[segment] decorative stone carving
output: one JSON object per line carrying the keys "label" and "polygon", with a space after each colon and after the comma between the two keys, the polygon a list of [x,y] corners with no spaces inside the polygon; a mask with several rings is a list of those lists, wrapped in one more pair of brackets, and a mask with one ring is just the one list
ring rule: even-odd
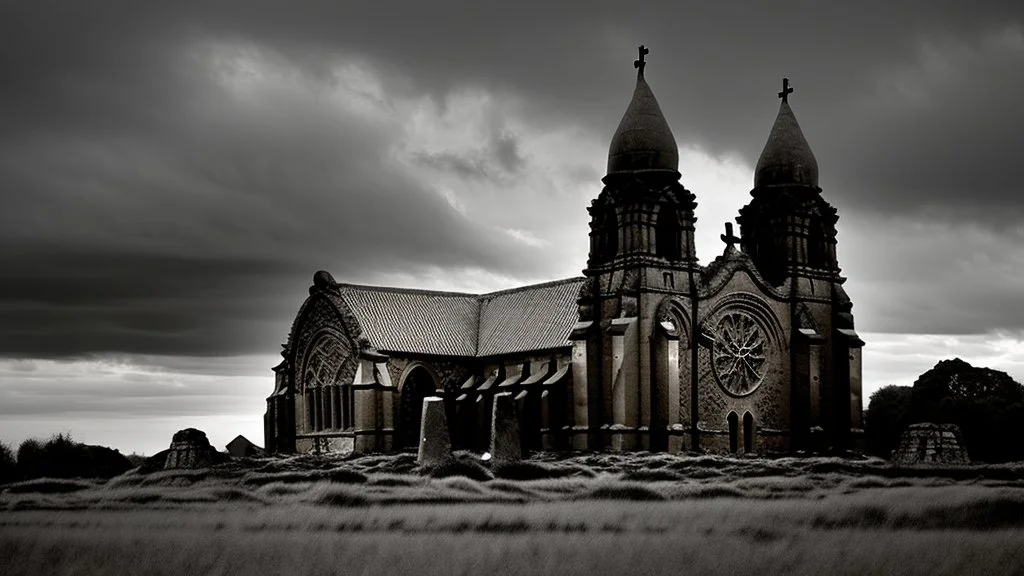
{"label": "decorative stone carving", "polygon": [[319,289],[337,291],[337,284],[334,278],[328,271],[320,270],[313,275],[313,287]]}
{"label": "decorative stone carving", "polygon": [[712,372],[721,387],[732,395],[742,396],[752,393],[760,384],[764,375],[763,371],[766,360],[766,337],[754,319],[739,311],[727,311],[719,316],[716,323],[709,329],[713,338],[712,351]]}
{"label": "decorative stone carving", "polygon": [[[356,362],[350,353],[350,346],[336,335],[329,332],[324,332],[311,345],[303,360],[303,376],[302,389],[331,386],[348,376],[346,383],[350,383],[351,376],[354,372]],[[348,366],[349,370],[342,370],[344,364]],[[351,372],[352,374],[342,373]]]}

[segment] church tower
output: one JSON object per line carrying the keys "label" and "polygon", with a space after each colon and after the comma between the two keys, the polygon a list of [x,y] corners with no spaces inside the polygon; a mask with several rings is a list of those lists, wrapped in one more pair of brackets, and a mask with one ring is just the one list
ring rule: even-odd
{"label": "church tower", "polygon": [[678,147],[645,76],[647,49],[641,45],[636,62],[637,76],[633,96],[611,141],[603,190],[590,206],[590,252],[584,275],[588,278],[579,297],[580,324],[575,332],[578,356],[586,356],[586,370],[581,370],[575,382],[585,378],[586,390],[578,390],[577,399],[584,394],[590,401],[587,413],[576,415],[576,432],[587,437],[573,440],[577,448],[630,450],[653,447],[665,442],[664,433],[674,419],[666,407],[679,402],[666,397],[679,391],[652,385],[652,335],[656,328],[656,309],[666,294],[694,295],[695,275],[699,273],[694,246],[695,196],[679,182]]}
{"label": "church tower", "polygon": [[791,342],[793,438],[795,448],[840,450],[854,448],[861,433],[860,349],[863,343],[853,330],[852,305],[844,290],[837,259],[837,211],[822,196],[818,181],[818,164],[787,99],[793,90],[787,77],[778,96],[782,99],[778,114],[755,169],[752,201],[740,210],[741,245],[766,281],[790,297]]}

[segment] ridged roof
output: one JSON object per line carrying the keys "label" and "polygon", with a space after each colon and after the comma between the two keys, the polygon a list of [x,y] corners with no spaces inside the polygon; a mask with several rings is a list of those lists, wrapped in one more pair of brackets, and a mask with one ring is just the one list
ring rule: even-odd
{"label": "ridged roof", "polygon": [[480,295],[343,284],[337,284],[340,294],[356,317],[366,337],[374,347],[381,351],[454,356],[488,356],[557,348],[568,345],[568,336],[577,319],[576,300],[583,278],[574,278]]}
{"label": "ridged roof", "polygon": [[479,304],[474,295],[339,284],[340,294],[355,315],[365,335],[373,346],[382,351],[396,351],[443,355],[474,356],[476,349],[476,326],[478,322]]}
{"label": "ridged roof", "polygon": [[818,187],[818,166],[814,155],[802,132],[788,101],[783,100],[768,139],[755,168],[754,187],[782,185],[800,185]]}
{"label": "ridged roof", "polygon": [[641,68],[631,101],[611,141],[608,158],[607,173],[609,174],[656,170],[678,171],[678,147],[669,126],[651,89],[643,76]]}
{"label": "ridged roof", "polygon": [[571,279],[480,296],[480,319],[477,356],[488,356],[559,347],[567,344],[570,331],[578,320],[578,312],[576,302],[583,279]]}

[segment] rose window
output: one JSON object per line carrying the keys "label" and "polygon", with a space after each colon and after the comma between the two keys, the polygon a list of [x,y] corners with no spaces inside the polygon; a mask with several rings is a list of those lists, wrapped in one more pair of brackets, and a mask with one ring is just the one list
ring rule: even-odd
{"label": "rose window", "polygon": [[753,392],[762,381],[766,359],[766,342],[763,332],[755,321],[747,315],[737,312],[730,312],[720,316],[716,324],[713,328],[712,367],[715,377],[724,389],[734,395],[741,396]]}

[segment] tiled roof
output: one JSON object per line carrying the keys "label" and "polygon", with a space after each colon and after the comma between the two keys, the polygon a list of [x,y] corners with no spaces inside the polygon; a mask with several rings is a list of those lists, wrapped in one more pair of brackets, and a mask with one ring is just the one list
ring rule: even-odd
{"label": "tiled roof", "polygon": [[372,345],[381,351],[456,356],[488,356],[555,348],[567,345],[570,331],[577,320],[576,299],[584,278],[573,278],[480,295],[339,284],[340,294],[356,317],[365,335]]}
{"label": "tiled roof", "polygon": [[474,295],[339,284],[340,293],[356,317],[367,338],[378,350],[440,355],[475,356],[479,305]]}
{"label": "tiled roof", "polygon": [[570,331],[578,320],[578,311],[576,302],[583,278],[566,280],[542,284],[480,296],[480,321],[477,356],[489,356],[560,347],[567,344]]}

